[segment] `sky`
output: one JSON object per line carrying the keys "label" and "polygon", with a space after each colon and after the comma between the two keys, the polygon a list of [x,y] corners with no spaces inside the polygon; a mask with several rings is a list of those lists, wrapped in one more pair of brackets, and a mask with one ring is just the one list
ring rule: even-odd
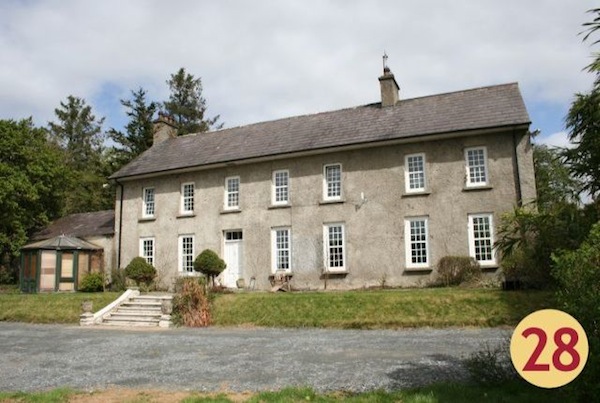
{"label": "sky", "polygon": [[181,67],[202,81],[209,116],[220,115],[225,128],[292,116],[328,111],[372,103],[380,100],[378,77],[382,74],[382,55],[389,55],[388,64],[400,86],[400,99],[405,99],[510,82],[518,82],[532,121],[531,129],[542,132],[534,141],[556,146],[567,146],[564,118],[576,93],[590,90],[594,77],[583,70],[597,49],[582,41],[582,24],[594,18],[586,11],[599,5],[590,0],[452,0],[299,0],[205,1],[165,0],[3,0],[0,4],[0,120],[32,117],[39,126],[55,120],[54,109],[71,94],[83,98],[91,105],[97,117],[105,117],[104,129],[122,129],[128,120],[119,99],[131,99],[131,91],[144,87],[150,100],[163,101],[169,97],[167,79]]}

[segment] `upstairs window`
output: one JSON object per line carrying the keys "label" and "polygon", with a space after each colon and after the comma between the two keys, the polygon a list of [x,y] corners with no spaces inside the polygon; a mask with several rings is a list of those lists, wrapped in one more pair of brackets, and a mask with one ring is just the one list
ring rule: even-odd
{"label": "upstairs window", "polygon": [[181,235],[179,238],[179,253],[180,271],[184,273],[192,273],[194,270],[193,264],[194,262],[194,235]]}
{"label": "upstairs window", "polygon": [[405,220],[405,234],[406,266],[409,268],[424,268],[428,267],[428,255],[429,251],[428,240],[428,217],[413,217]]}
{"label": "upstairs window", "polygon": [[272,268],[273,272],[280,270],[291,271],[291,253],[290,228],[277,228],[272,230]]}
{"label": "upstairs window", "polygon": [[476,148],[469,148],[465,150],[466,166],[466,186],[471,187],[484,186],[488,185],[487,155],[486,147],[478,147]]}
{"label": "upstairs window", "polygon": [[145,259],[150,265],[154,266],[155,260],[155,239],[151,237],[144,238],[140,238],[140,250],[139,255]]}
{"label": "upstairs window", "polygon": [[192,214],[194,211],[194,183],[185,183],[181,185],[181,214]]}
{"label": "upstairs window", "polygon": [[326,272],[342,272],[346,271],[345,252],[345,235],[344,224],[328,224],[324,226],[325,263]]}
{"label": "upstairs window", "polygon": [[239,208],[240,186],[240,178],[236,176],[237,177],[230,177],[226,178],[225,185],[225,209],[231,210]]}
{"label": "upstairs window", "polygon": [[155,190],[153,187],[143,188],[143,217],[154,217],[155,213]]}
{"label": "upstairs window", "polygon": [[324,200],[340,200],[342,195],[342,190],[341,175],[342,169],[341,164],[333,164],[329,165],[325,165],[324,170]]}
{"label": "upstairs window", "polygon": [[289,203],[289,171],[285,170],[279,170],[273,172],[272,196],[272,205],[283,205]]}
{"label": "upstairs window", "polygon": [[492,265],[496,264],[493,248],[494,241],[493,236],[493,219],[492,214],[472,214],[468,216],[469,222],[469,246],[470,256],[474,258],[482,265]]}
{"label": "upstairs window", "polygon": [[426,184],[425,179],[425,155],[421,153],[422,154],[417,154],[407,155],[405,158],[405,191],[408,193],[420,192],[425,191]]}

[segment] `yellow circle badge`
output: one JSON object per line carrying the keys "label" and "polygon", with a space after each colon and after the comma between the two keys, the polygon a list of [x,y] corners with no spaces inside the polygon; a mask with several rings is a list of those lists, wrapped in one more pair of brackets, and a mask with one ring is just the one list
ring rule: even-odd
{"label": "yellow circle badge", "polygon": [[511,340],[510,351],[512,363],[519,374],[528,382],[541,388],[555,388],[563,386],[575,379],[582,371],[587,360],[589,349],[587,336],[583,328],[575,318],[564,312],[552,309],[547,309],[534,312],[523,319],[514,330]]}

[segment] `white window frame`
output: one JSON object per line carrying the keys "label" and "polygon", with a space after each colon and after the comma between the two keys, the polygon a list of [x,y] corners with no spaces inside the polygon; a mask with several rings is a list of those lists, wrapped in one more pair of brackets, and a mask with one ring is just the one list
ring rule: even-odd
{"label": "white window frame", "polygon": [[[426,175],[426,160],[425,153],[416,153],[414,154],[410,154],[405,156],[404,172],[405,174],[405,189],[406,193],[425,192],[427,184]],[[411,171],[410,168],[409,159],[413,158],[421,158],[422,164],[422,171]],[[418,175],[422,178],[423,186],[411,188],[411,175]]]}
{"label": "white window frame", "polygon": [[[428,216],[421,216],[417,217],[411,217],[405,218],[405,252],[406,268],[429,268],[430,256],[429,233],[428,223],[429,217]],[[425,262],[413,262],[412,256],[413,248],[417,243],[421,243],[425,241]],[[411,225],[414,222],[424,222],[425,239],[413,240],[413,237]]]}
{"label": "white window frame", "polygon": [[[489,186],[489,178],[488,163],[487,148],[483,146],[478,147],[473,147],[465,148],[464,153],[465,160],[466,178],[466,187],[470,188],[475,187]],[[484,180],[475,182],[471,174],[471,169],[472,167],[469,163],[469,153],[474,151],[483,151],[483,170]],[[472,168],[479,168],[481,165],[476,165]]]}
{"label": "white window frame", "polygon": [[[272,252],[271,257],[271,261],[272,273],[279,271],[292,272],[292,248],[291,227],[276,227],[271,229],[271,248]],[[279,248],[277,236],[279,231],[283,231],[287,233],[287,248]],[[287,262],[288,268],[279,268],[280,258],[280,252],[287,252]]]}
{"label": "white window frame", "polygon": [[[342,163],[333,163],[324,165],[323,170],[323,200],[328,201],[334,201],[342,199],[343,189],[342,179],[343,175]],[[339,194],[331,196],[329,194],[329,187],[330,181],[328,180],[327,173],[328,168],[332,168],[333,167],[339,167]]]}
{"label": "white window frame", "polygon": [[[231,176],[225,178],[224,207],[225,210],[238,210],[240,207],[240,201],[241,185],[240,176]],[[229,195],[237,194],[237,204],[233,205],[229,205]],[[237,181],[237,191],[230,191],[229,186],[229,181]]]}
{"label": "white window frame", "polygon": [[[179,262],[178,264],[179,272],[185,274],[193,274],[194,270],[193,266],[195,255],[195,235],[191,234],[183,234],[178,236],[178,252]],[[184,241],[187,239],[191,239],[191,246],[192,248],[191,253],[185,253],[184,248]],[[187,267],[188,260],[185,258],[191,256],[191,266]]]}
{"label": "white window frame", "polygon": [[[289,170],[274,170],[272,176],[272,205],[285,205],[289,204],[290,196],[290,179]],[[285,184],[279,185],[278,186],[277,179],[278,174],[284,174],[286,179]],[[278,196],[280,195],[280,191],[285,195],[285,199],[278,200]]]}
{"label": "white window frame", "polygon": [[[181,192],[180,213],[183,215],[190,215],[194,213],[195,201],[195,182],[187,182],[181,184]],[[191,187],[191,195],[186,195],[186,188]],[[189,203],[187,202],[191,202],[191,208],[188,207]]]}
{"label": "white window frame", "polygon": [[[154,237],[140,237],[139,242],[139,256],[143,257],[148,263],[155,267],[156,259],[156,242]],[[151,254],[146,254],[146,249],[144,244],[147,241],[151,242],[152,247]]]}
{"label": "white window frame", "polygon": [[[329,223],[323,225],[323,234],[324,256],[324,264],[325,272],[330,273],[347,272],[346,247],[346,238],[345,223]],[[341,227],[341,247],[342,251],[341,255],[342,261],[342,266],[330,266],[330,256],[331,252],[329,230],[333,227]]]}
{"label": "white window frame", "polygon": [[[478,261],[481,266],[496,266],[496,259],[494,247],[494,235],[493,214],[489,213],[478,213],[476,214],[468,214],[468,231],[469,251],[469,255]],[[481,240],[479,239],[489,240],[491,252],[491,259],[486,259],[478,260],[477,258],[476,247],[475,242]],[[489,227],[490,232],[489,237],[481,238],[476,238],[474,228],[475,230],[474,221],[475,219],[479,219],[484,218],[488,219]]]}
{"label": "white window frame", "polygon": [[[151,218],[155,216],[156,212],[156,192],[154,187],[144,187],[142,191],[142,217],[147,218]],[[151,203],[148,199],[148,194],[152,194],[152,198]],[[151,213],[148,212],[151,207]]]}

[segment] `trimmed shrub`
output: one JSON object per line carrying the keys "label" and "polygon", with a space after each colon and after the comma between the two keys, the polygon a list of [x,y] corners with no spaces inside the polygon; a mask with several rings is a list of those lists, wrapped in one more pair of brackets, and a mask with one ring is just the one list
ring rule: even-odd
{"label": "trimmed shrub", "polygon": [[132,279],[136,284],[138,286],[143,283],[147,286],[153,281],[157,274],[156,269],[151,265],[142,257],[135,257],[127,266],[124,270],[126,277]]}
{"label": "trimmed shrub", "polygon": [[226,263],[213,251],[209,249],[205,249],[200,255],[198,255],[194,262],[194,270],[200,272],[206,276],[211,280],[211,284],[215,285],[214,284],[214,278],[224,271],[226,267]]}
{"label": "trimmed shrub", "polygon": [[446,256],[441,258],[437,266],[437,282],[444,286],[454,286],[477,281],[481,276],[481,269],[479,263],[474,258],[466,256]]}
{"label": "trimmed shrub", "polygon": [[104,290],[104,275],[101,273],[90,273],[85,275],[82,279],[81,283],[78,288],[78,291],[85,292],[99,292]]}
{"label": "trimmed shrub", "polygon": [[173,322],[178,325],[182,325],[192,327],[205,327],[209,325],[211,321],[210,302],[209,297],[206,290],[204,278],[183,278],[177,282],[176,288],[180,288],[180,291],[173,297]]}

